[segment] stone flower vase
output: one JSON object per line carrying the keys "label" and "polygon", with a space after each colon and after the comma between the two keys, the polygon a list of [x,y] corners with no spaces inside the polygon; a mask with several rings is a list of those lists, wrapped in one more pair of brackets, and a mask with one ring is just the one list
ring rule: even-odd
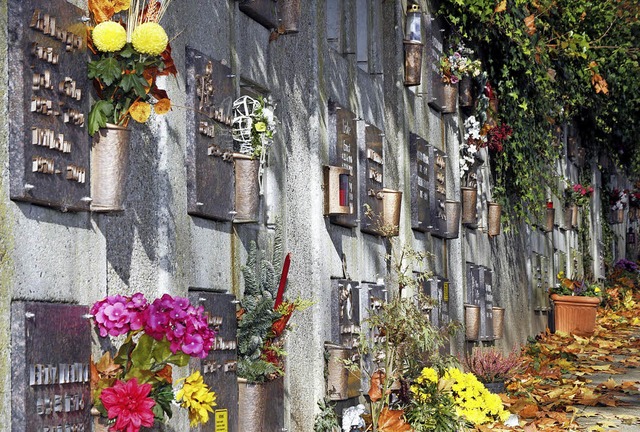
{"label": "stone flower vase", "polygon": [[488,234],[491,238],[500,234],[501,220],[501,210],[502,208],[500,204],[493,202],[488,202]]}
{"label": "stone flower vase", "polygon": [[107,212],[122,211],[125,194],[125,184],[128,171],[130,131],[124,127],[108,123],[105,128],[100,129],[93,139],[91,155],[91,195],[92,199],[91,210],[95,212]]}
{"label": "stone flower vase", "polygon": [[597,307],[600,303],[600,298],[587,296],[571,296],[552,294],[551,297],[554,303],[554,310],[555,330],[567,333],[572,333],[581,336],[589,336],[593,335],[595,328]]}

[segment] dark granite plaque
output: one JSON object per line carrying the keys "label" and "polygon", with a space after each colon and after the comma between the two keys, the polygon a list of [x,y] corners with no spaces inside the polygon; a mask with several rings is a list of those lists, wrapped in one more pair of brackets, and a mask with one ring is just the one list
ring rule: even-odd
{"label": "dark granite plaque", "polygon": [[443,34],[444,30],[439,20],[433,15],[427,15],[425,28],[426,32],[426,62],[427,66],[426,71],[426,83],[428,102],[430,106],[440,112],[444,104],[444,86],[440,69],[440,61],[443,54]]}
{"label": "dark granite plaque", "polygon": [[481,267],[480,276],[480,280],[481,294],[484,290],[484,301],[480,303],[481,310],[480,333],[479,338],[482,340],[494,340],[495,338],[493,328],[493,295],[492,278],[493,272],[489,269],[485,267]]}
{"label": "dark granite plaque", "polygon": [[350,280],[342,279],[337,280],[332,280],[332,341],[345,347],[349,348],[353,348],[356,343],[361,329],[360,306],[360,292],[359,283]]}
{"label": "dark granite plaque", "polygon": [[91,346],[91,325],[85,316],[89,310],[87,306],[69,305],[55,303],[13,302],[11,308],[11,370],[12,388],[11,395],[12,407],[11,431],[53,432],[71,430],[91,432],[90,362]]}
{"label": "dark granite plaque", "polygon": [[383,224],[382,217],[384,210],[382,196],[380,192],[383,188],[384,169],[383,148],[383,135],[381,131],[373,126],[365,123],[363,124],[364,132],[364,151],[360,166],[361,176],[362,182],[360,191],[361,201],[368,210],[369,215],[365,214],[362,218],[361,231],[372,234],[381,234],[380,229]]}
{"label": "dark granite plaque", "polygon": [[350,169],[348,198],[351,209],[351,214],[345,215],[337,215],[329,217],[332,223],[348,227],[358,227],[358,210],[359,206],[358,191],[358,146],[356,117],[354,113],[331,102],[329,102],[328,110],[329,114],[329,123],[328,128],[330,151],[330,165]]}
{"label": "dark granite plaque", "polygon": [[419,231],[425,232],[432,228],[429,204],[430,197],[429,194],[431,177],[430,175],[431,167],[430,152],[428,144],[424,139],[415,134],[410,133],[410,156],[411,178],[411,208],[412,228]]}
{"label": "dark granite plaque", "polygon": [[234,204],[235,190],[233,156],[233,140],[231,136],[232,107],[235,93],[233,75],[229,67],[193,49],[186,47],[186,106],[186,124],[187,144],[186,153],[188,208],[188,214],[223,221],[231,221],[234,217]]}
{"label": "dark granite plaque", "polygon": [[63,0],[9,0],[8,5],[8,64],[10,191],[11,199],[53,207],[65,211],[88,211],[90,204],[89,140],[85,124],[89,109],[89,84],[87,75],[86,27],[82,20],[83,11]]}
{"label": "dark granite plaque", "polygon": [[433,236],[444,238],[447,236],[447,222],[445,209],[446,195],[446,154],[440,150],[430,146],[430,159],[432,162],[431,177],[429,185],[430,187],[430,216],[432,228],[429,230]]}
{"label": "dark granite plaque", "polygon": [[229,294],[200,291],[191,291],[189,295],[192,304],[202,305],[209,318],[209,323],[217,332],[214,347],[205,359],[191,358],[190,365],[191,370],[200,370],[204,378],[205,383],[216,393],[216,404],[213,418],[207,424],[200,426],[199,431],[204,432],[236,432],[238,421],[238,390],[236,370],[237,366],[237,350],[236,343],[237,325],[235,296]]}
{"label": "dark granite plaque", "polygon": [[270,30],[278,27],[278,22],[277,0],[240,0],[239,9],[254,20]]}

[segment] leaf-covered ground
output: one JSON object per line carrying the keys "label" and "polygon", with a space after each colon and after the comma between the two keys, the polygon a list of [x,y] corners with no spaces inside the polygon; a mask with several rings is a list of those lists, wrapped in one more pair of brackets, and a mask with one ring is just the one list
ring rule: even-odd
{"label": "leaf-covered ground", "polygon": [[514,377],[507,386],[508,394],[502,396],[504,403],[518,418],[519,425],[510,427],[499,425],[477,427],[481,431],[503,431],[520,430],[528,432],[541,431],[640,431],[640,295],[636,294],[634,299],[630,294],[619,302],[617,311],[600,306],[595,334],[588,338],[560,333],[539,335],[536,342],[525,347],[526,371]]}

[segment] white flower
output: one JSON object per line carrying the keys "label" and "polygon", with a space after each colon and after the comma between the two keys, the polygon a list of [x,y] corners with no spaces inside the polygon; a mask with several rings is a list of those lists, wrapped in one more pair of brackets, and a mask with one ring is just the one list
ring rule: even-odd
{"label": "white flower", "polygon": [[269,127],[269,128],[273,128],[275,118],[273,110],[270,108],[265,107],[262,112],[265,119]]}

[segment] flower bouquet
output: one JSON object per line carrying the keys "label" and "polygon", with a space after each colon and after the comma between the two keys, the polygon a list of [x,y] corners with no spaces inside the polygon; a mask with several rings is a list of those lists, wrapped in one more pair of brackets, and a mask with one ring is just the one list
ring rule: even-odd
{"label": "flower bouquet", "polygon": [[156,86],[156,77],[177,73],[171,54],[167,33],[159,23],[171,0],[89,0],[88,5],[95,26],[89,28],[88,45],[95,57],[88,65],[88,77],[93,79],[98,98],[92,105],[88,119],[88,130],[90,135],[94,135],[98,130],[110,123],[126,127],[130,118],[141,123],[146,122],[150,116],[153,102],[155,114],[164,114],[170,110],[171,104],[166,92]]}
{"label": "flower bouquet", "polygon": [[497,153],[504,151],[504,143],[511,137],[513,133],[513,129],[508,125],[503,123],[494,127],[490,128],[487,133],[487,145],[490,151]]}
{"label": "flower bouquet", "polygon": [[628,191],[619,189],[614,187],[610,194],[610,202],[611,210],[615,211],[625,209],[629,201]]}
{"label": "flower bouquet", "polygon": [[464,46],[461,42],[456,49],[451,54],[443,56],[440,61],[440,68],[442,75],[443,82],[454,84],[458,83],[463,77],[467,75],[474,78],[478,77],[482,71],[480,60],[473,60],[469,57],[475,54],[473,50]]}
{"label": "flower bouquet", "polygon": [[202,306],[194,308],[186,298],[174,297],[166,294],[150,303],[140,292],[131,296],[113,295],[97,302],[91,308],[92,319],[102,338],[112,337],[121,342],[114,357],[108,350],[97,363],[92,363],[91,380],[94,413],[107,417],[110,431],[138,432],[141,427],[152,427],[154,423],[172,415],[172,402],[177,401],[183,407],[188,409],[191,426],[207,422],[215,404],[216,396],[204,382],[200,372],[196,371],[185,379],[179,380],[181,387],[177,390],[173,388],[172,366],[187,366],[190,357],[205,358],[214,344],[215,333],[209,326]]}
{"label": "flower bouquet", "polygon": [[597,284],[589,283],[583,280],[576,280],[565,277],[564,272],[560,272],[557,276],[559,283],[556,287],[551,288],[550,292],[552,294],[568,296],[580,296],[597,297],[601,295],[601,289]]}
{"label": "flower bouquet", "polygon": [[592,186],[585,186],[581,184],[575,184],[565,190],[565,194],[567,199],[567,204],[571,205],[575,204],[582,207],[588,205],[590,201],[591,196],[594,190]]}
{"label": "flower bouquet", "polygon": [[478,163],[477,156],[480,149],[486,147],[487,143],[487,136],[482,132],[480,123],[475,116],[470,116],[465,120],[464,125],[465,130],[463,143],[460,146],[460,175],[465,184],[468,184],[468,177],[474,170]]}

